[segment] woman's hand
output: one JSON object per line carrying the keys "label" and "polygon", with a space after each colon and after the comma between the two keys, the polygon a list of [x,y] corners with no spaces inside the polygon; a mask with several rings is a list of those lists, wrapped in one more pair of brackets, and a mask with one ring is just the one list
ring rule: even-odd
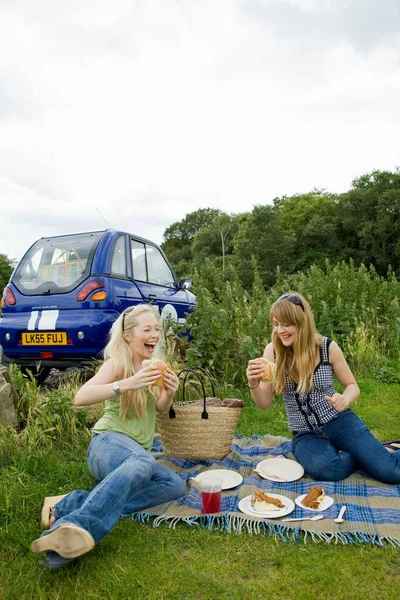
{"label": "woman's hand", "polygon": [[[248,360],[248,365],[246,370],[246,374],[249,388],[251,389],[251,395],[255,403],[263,410],[268,409],[273,400],[273,384],[260,381],[264,373],[264,365],[259,363],[257,359]],[[273,362],[274,360],[274,353],[272,343],[271,343],[266,346],[263,355],[264,358]]]}
{"label": "woman's hand", "polygon": [[136,373],[132,376],[124,380],[120,385],[121,391],[136,390],[151,386],[159,379],[161,375],[161,371],[155,367],[148,366],[141,369]]}
{"label": "woman's hand", "polygon": [[349,403],[347,399],[343,395],[336,392],[331,396],[325,396],[325,398],[333,408],[335,408],[338,412],[342,412],[348,408],[349,407]]}
{"label": "woman's hand", "polygon": [[360,390],[348,365],[339,346],[333,340],[329,347],[329,359],[337,378],[343,389],[343,394],[335,393],[331,396],[325,396],[326,399],[337,411],[342,412],[348,408],[360,395]]}
{"label": "woman's hand", "polygon": [[254,388],[257,386],[258,382],[263,375],[264,371],[264,366],[255,359],[253,360],[249,360],[247,369],[246,370],[246,375],[248,380],[248,384],[249,388]]}
{"label": "woman's hand", "polygon": [[179,381],[177,376],[172,370],[168,368],[164,373],[163,379],[164,385],[164,389],[162,389],[159,399],[157,403],[157,408],[158,412],[164,412],[170,408],[172,404],[174,396],[179,386]]}
{"label": "woman's hand", "polygon": [[170,394],[174,395],[178,389],[179,385],[179,381],[177,376],[174,371],[172,371],[169,367],[164,373],[163,379],[165,390]]}

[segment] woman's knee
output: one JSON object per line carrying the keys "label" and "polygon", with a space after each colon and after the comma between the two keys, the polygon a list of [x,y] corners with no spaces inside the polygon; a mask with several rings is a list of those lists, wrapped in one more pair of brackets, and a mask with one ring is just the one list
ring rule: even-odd
{"label": "woman's knee", "polygon": [[119,477],[126,479],[127,483],[131,483],[137,485],[138,481],[142,484],[151,478],[156,464],[154,457],[149,454],[138,457],[132,457],[127,459],[117,469]]}
{"label": "woman's knee", "polygon": [[329,467],[323,469],[316,469],[314,470],[306,469],[307,474],[315,480],[320,481],[340,481],[351,475],[353,471],[343,470],[339,470]]}
{"label": "woman's knee", "polygon": [[164,480],[164,489],[165,501],[171,501],[183,496],[185,493],[185,485],[182,479],[175,473],[171,472],[170,476]]}
{"label": "woman's knee", "polygon": [[165,489],[168,489],[172,499],[178,498],[185,494],[185,486],[184,482],[181,478],[176,472],[172,471],[156,462],[156,465],[153,474],[153,480],[158,482],[163,485]]}
{"label": "woman's knee", "polygon": [[315,480],[324,481],[339,481],[351,475],[355,470],[355,465],[341,460],[340,457],[334,458],[324,457],[319,457],[315,460],[316,457],[309,456],[307,460],[300,461],[307,474]]}
{"label": "woman's knee", "polygon": [[400,484],[400,474],[397,474],[389,473],[387,474],[383,474],[383,476],[379,474],[376,478],[380,482],[385,484],[396,485]]}
{"label": "woman's knee", "polygon": [[394,467],[390,465],[386,466],[381,464],[378,468],[378,466],[374,469],[368,470],[368,474],[377,480],[383,483],[392,485],[396,485],[400,484],[400,467]]}
{"label": "woman's knee", "polygon": [[171,479],[170,487],[171,491],[171,495],[173,495],[173,499],[178,498],[184,495],[185,493],[185,485],[182,479],[177,474],[173,473],[173,477]]}
{"label": "woman's knee", "polygon": [[[152,472],[156,461],[152,455],[135,441],[122,434],[113,431],[109,431],[102,434],[95,435],[88,449],[88,465],[90,470],[96,479],[101,480],[115,471],[121,469],[121,473],[128,468],[127,464],[132,464],[136,462]],[[123,469],[120,468],[125,465]]]}

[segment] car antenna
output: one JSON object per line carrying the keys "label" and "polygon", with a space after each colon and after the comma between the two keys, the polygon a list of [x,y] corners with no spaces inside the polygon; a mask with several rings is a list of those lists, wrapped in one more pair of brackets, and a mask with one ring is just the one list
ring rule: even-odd
{"label": "car antenna", "polygon": [[103,216],[98,208],[96,206],[96,209],[98,212],[100,216],[103,220],[109,229],[110,226],[109,225]]}

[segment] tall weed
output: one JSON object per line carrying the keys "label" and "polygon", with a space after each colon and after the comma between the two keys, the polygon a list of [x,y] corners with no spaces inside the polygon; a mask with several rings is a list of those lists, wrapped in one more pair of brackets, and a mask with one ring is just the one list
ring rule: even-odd
{"label": "tall weed", "polygon": [[355,267],[352,261],[331,265],[327,260],[323,268],[314,265],[306,272],[284,277],[277,271],[275,285],[267,290],[263,287],[256,265],[253,260],[253,286],[251,292],[246,291],[231,266],[228,279],[221,277],[216,266],[209,263],[196,275],[195,284],[198,305],[186,322],[192,335],[187,352],[187,359],[190,365],[198,364],[212,370],[215,376],[225,382],[238,384],[244,381],[247,361],[261,354],[270,337],[269,311],[272,304],[280,295],[290,290],[303,294],[309,301],[314,313],[318,330],[336,340],[342,348],[351,365],[359,371],[375,372],[389,361],[398,360],[400,341],[400,322],[399,307],[400,283],[391,271],[386,279],[379,276],[373,267]]}
{"label": "tall weed", "polygon": [[42,390],[36,383],[34,379],[23,375],[17,365],[11,365],[10,370],[11,379],[16,389],[19,400],[17,406],[19,425],[18,432],[2,430],[2,451],[3,457],[17,446],[34,450],[35,448],[50,447],[61,438],[66,442],[73,439],[78,430],[89,435],[87,428],[90,422],[94,420],[87,409],[76,410],[73,405],[73,399],[77,390],[81,383],[79,374],[68,377],[62,380],[57,388],[53,390]]}

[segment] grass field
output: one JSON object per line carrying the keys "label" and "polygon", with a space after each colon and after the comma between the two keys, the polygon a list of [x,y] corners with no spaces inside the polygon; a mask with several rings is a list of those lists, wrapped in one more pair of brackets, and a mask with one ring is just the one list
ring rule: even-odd
{"label": "grass field", "polygon": [[[0,437],[0,599],[8,599],[139,599],[170,600],[259,599],[272,598],[284,600],[321,597],[325,600],[342,599],[398,599],[400,591],[400,550],[358,545],[347,546],[319,543],[282,542],[274,537],[226,534],[178,524],[174,530],[163,524],[157,529],[124,519],[92,552],[60,570],[50,571],[41,565],[41,557],[30,552],[29,545],[39,534],[39,515],[43,496],[64,493],[72,489],[90,489],[95,484],[87,469],[85,459],[89,435],[84,429],[79,429],[74,435],[58,433],[52,444],[43,442],[43,437],[22,438],[3,431]],[[379,383],[371,379],[358,379],[362,392],[355,409],[380,440],[400,438],[400,386]],[[247,405],[242,413],[237,432],[243,434],[288,434],[283,403],[278,399],[269,411],[263,412],[252,404],[247,390],[236,390],[234,395],[246,399]]]}

